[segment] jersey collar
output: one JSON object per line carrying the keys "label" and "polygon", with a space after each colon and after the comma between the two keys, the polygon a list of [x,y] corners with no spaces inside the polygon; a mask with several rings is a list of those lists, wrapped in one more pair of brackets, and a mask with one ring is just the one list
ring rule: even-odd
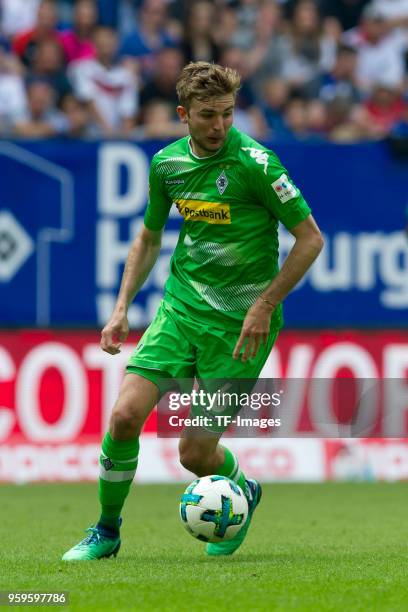
{"label": "jersey collar", "polygon": [[210,160],[221,154],[225,149],[228,143],[231,139],[233,130],[235,128],[231,127],[229,131],[226,139],[222,147],[215,153],[207,156],[201,157],[198,156],[193,152],[191,144],[191,136],[188,137],[188,151],[190,155],[194,160],[201,161],[206,162],[204,161]]}

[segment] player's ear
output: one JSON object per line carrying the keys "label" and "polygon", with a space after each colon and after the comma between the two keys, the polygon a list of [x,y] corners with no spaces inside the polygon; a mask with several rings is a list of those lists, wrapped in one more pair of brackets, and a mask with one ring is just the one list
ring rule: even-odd
{"label": "player's ear", "polygon": [[185,107],[178,105],[176,109],[178,115],[181,122],[183,123],[187,123],[188,119],[188,113]]}

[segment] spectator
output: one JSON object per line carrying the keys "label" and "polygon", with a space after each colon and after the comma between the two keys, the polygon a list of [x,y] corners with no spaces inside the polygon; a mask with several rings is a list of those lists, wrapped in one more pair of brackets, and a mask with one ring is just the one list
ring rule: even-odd
{"label": "spectator", "polygon": [[319,96],[321,100],[328,102],[337,98],[345,98],[352,103],[356,103],[362,99],[356,83],[356,72],[357,54],[355,48],[344,45],[341,45],[338,50],[336,60],[333,68],[330,72],[323,74]]}
{"label": "spectator", "polygon": [[[120,39],[122,40],[134,31],[135,15],[139,2],[135,0],[123,0],[118,6],[116,23],[110,24],[118,31]],[[109,4],[111,7],[112,3],[111,0],[99,0],[99,9],[101,12],[103,5]],[[104,19],[103,13],[100,12],[100,23],[107,23]]]}
{"label": "spectator", "polygon": [[34,28],[37,21],[37,16],[40,3],[40,0],[0,0],[0,16],[1,14],[0,30],[5,37],[11,38],[23,31],[30,30]]}
{"label": "spectator", "polygon": [[291,85],[309,97],[314,97],[318,94],[320,86],[320,76],[323,71],[330,70],[334,63],[335,59],[336,41],[323,35],[322,25],[316,5],[309,0],[302,0],[295,7],[292,22],[287,40],[287,50],[284,56],[282,75]]}
{"label": "spectator", "polygon": [[323,17],[332,17],[337,20],[342,30],[346,31],[356,27],[360,20],[363,9],[371,0],[321,0],[321,8]]}
{"label": "spectator", "polygon": [[264,92],[262,97],[263,103],[262,109],[268,127],[270,132],[271,136],[278,139],[286,132],[286,128],[283,117],[284,110],[290,95],[290,89],[288,84],[284,80],[274,77],[270,77],[264,84]]}
{"label": "spectator", "polygon": [[236,12],[232,7],[222,5],[217,7],[217,19],[215,24],[213,24],[214,38],[219,47],[233,44],[233,39],[238,27],[238,21]]}
{"label": "spectator", "polygon": [[364,104],[364,109],[366,113],[366,132],[369,137],[378,138],[382,138],[389,134],[393,128],[402,118],[406,105],[400,90],[395,88],[392,82],[388,84],[386,74],[376,84],[371,95]]}
{"label": "spectator", "polygon": [[28,106],[24,117],[14,123],[14,135],[30,138],[50,137],[65,133],[67,129],[67,123],[65,118],[61,112],[57,110],[55,103],[55,93],[50,85],[45,81],[33,81],[28,85],[27,90]]}
{"label": "spectator", "polygon": [[239,21],[243,25],[248,27],[252,27],[255,23],[260,3],[259,0],[241,0],[237,9],[237,13]]}
{"label": "spectator", "polygon": [[97,132],[92,127],[90,120],[89,112],[87,104],[78,100],[73,94],[68,94],[61,100],[60,107],[66,118],[67,122],[67,129],[65,135],[72,138],[84,138],[97,136]]}
{"label": "spectator", "polygon": [[46,40],[53,40],[58,42],[58,33],[56,29],[57,21],[57,17],[56,6],[53,0],[42,0],[38,12],[38,16],[37,23],[35,27],[18,35],[13,39],[12,44],[13,51],[15,52],[26,66],[31,66],[36,48],[40,43]]}
{"label": "spectator", "polygon": [[234,114],[234,125],[239,129],[247,133],[254,138],[260,138],[264,137],[267,127],[264,117],[256,101],[248,76],[249,76],[248,65],[246,61],[246,56],[243,50],[237,47],[227,47],[222,53],[220,60],[222,65],[231,67],[238,71],[241,76],[241,87],[237,93]]}
{"label": "spectator", "polygon": [[0,41],[0,69],[3,73],[5,72],[15,74],[22,76],[26,73],[21,63],[16,55],[12,53],[9,46],[6,41]]}
{"label": "spectator", "polygon": [[97,22],[98,15],[96,6],[94,0],[79,0],[75,6],[74,15],[74,20],[73,29],[65,31],[60,34],[60,40],[63,47],[67,63],[82,59],[87,59],[95,57],[96,51],[92,39],[93,32]]}
{"label": "spectator", "polygon": [[222,54],[220,60],[221,65],[230,67],[238,71],[241,77],[241,86],[237,93],[236,102],[236,106],[245,109],[253,105],[256,101],[252,86],[249,77],[249,69],[245,52],[241,48],[234,46],[227,46],[222,50]]}
{"label": "spectator", "polygon": [[354,120],[353,114],[361,108],[357,106],[352,106],[349,99],[342,97],[332,98],[326,105],[327,113],[327,127],[328,139],[334,142],[344,143],[349,142],[354,142],[361,138],[361,129]]}
{"label": "spectator", "polygon": [[308,101],[306,110],[307,122],[307,127],[311,138],[315,140],[319,139],[321,140],[326,138],[326,134],[328,127],[328,114],[326,106],[321,100],[316,99]]}
{"label": "spectator", "polygon": [[386,74],[389,81],[397,87],[402,85],[405,71],[404,60],[404,53],[407,44],[405,36],[399,31],[395,29],[389,30],[387,23],[383,16],[374,5],[368,5],[364,10],[361,21],[358,27],[344,34],[345,42],[355,47],[358,54],[356,72],[358,86],[363,91],[369,92],[379,76]]}
{"label": "spectator", "polygon": [[4,135],[9,134],[15,122],[22,120],[25,116],[27,103],[24,82],[14,58],[0,48],[0,133]]}
{"label": "spectator", "polygon": [[247,50],[252,47],[254,36],[254,32],[259,13],[262,13],[269,3],[267,2],[260,3],[259,0],[242,0],[235,9],[236,17],[236,25],[228,42],[231,46],[240,47]]}
{"label": "spectator", "polygon": [[140,93],[140,105],[144,106],[152,100],[160,100],[172,103],[174,119],[177,117],[175,108],[178,104],[178,99],[176,91],[176,83],[184,63],[184,58],[182,52],[176,48],[169,47],[163,49],[157,54],[155,66],[152,76],[147,81]]}
{"label": "spectator", "polygon": [[377,10],[381,13],[386,20],[391,21],[397,23],[407,21],[408,17],[408,0],[374,0],[374,5]]}
{"label": "spectator", "polygon": [[186,63],[193,61],[201,61],[218,62],[220,53],[219,45],[215,42],[214,34],[215,8],[213,4],[207,0],[200,0],[190,4],[187,18],[184,29],[184,39],[182,47]]}
{"label": "spectator", "polygon": [[38,77],[48,82],[57,94],[57,102],[72,89],[65,70],[63,49],[59,43],[53,39],[46,39],[36,46],[32,64],[31,76]]}
{"label": "spectator", "polygon": [[181,138],[187,134],[186,125],[181,123],[178,119],[174,120],[174,111],[172,105],[165,101],[160,99],[151,99],[143,108],[141,126],[135,131],[134,135],[137,139],[142,140],[146,139]]}
{"label": "spectator", "polygon": [[147,75],[152,72],[154,66],[155,54],[164,47],[171,46],[174,42],[166,27],[168,16],[166,4],[166,0],[144,0],[142,5],[138,13],[134,31],[125,38],[120,52],[121,56],[136,58],[140,64],[142,75]]}
{"label": "spectator", "polygon": [[68,29],[66,28],[71,28],[73,21],[74,5],[79,0],[56,0],[58,9],[59,27],[63,30]]}
{"label": "spectator", "polygon": [[250,48],[246,49],[246,59],[253,89],[257,96],[261,98],[264,83],[267,78],[272,77],[278,77],[281,75],[284,58],[288,51],[284,36],[281,34],[283,29],[280,8],[275,4],[266,3],[261,8],[258,14],[253,33],[253,39],[251,43]]}
{"label": "spectator", "polygon": [[105,26],[99,26],[94,32],[94,42],[97,54],[95,59],[81,60],[70,64],[69,73],[75,93],[80,100],[88,103],[92,116],[102,135],[109,136],[118,135],[129,136],[134,126],[134,119],[137,109],[137,95],[134,77],[131,71],[117,63],[116,57],[118,42],[116,32],[112,29]]}
{"label": "spectator", "polygon": [[[327,137],[331,140],[344,142],[385,137],[399,120],[401,107],[400,92],[408,87],[408,0],[310,0],[0,0],[0,25],[7,36],[14,36],[12,41],[0,38],[0,47],[13,48],[15,56],[0,54],[0,134],[8,133],[18,123],[17,132],[26,122],[29,134],[64,133],[73,137],[121,135],[142,137],[179,134],[180,126],[174,121],[177,102],[175,84],[183,63],[204,59],[232,66],[240,72],[243,82],[237,98],[235,125],[258,139],[273,138],[287,140]],[[118,34],[108,28],[97,26],[98,14],[103,23],[110,23],[126,34],[122,42],[120,64],[116,54]],[[29,110],[22,74],[27,74],[32,92]],[[63,32],[57,31],[57,10],[70,29]],[[38,111],[51,92],[51,102],[45,114]],[[140,127],[135,131],[139,95],[141,99]],[[143,88],[135,88],[140,79]],[[63,116],[55,107],[63,109]]]}
{"label": "spectator", "polygon": [[307,104],[305,100],[298,97],[293,97],[287,104],[284,115],[284,129],[285,131],[280,134],[280,139],[287,141],[307,140],[310,136],[308,129]]}

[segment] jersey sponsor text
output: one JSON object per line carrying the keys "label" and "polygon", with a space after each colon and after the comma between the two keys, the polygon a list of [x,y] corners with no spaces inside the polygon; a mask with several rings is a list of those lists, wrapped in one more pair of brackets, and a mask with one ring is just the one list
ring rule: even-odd
{"label": "jersey sponsor text", "polygon": [[177,208],[186,221],[200,221],[213,224],[231,224],[230,205],[227,203],[211,202],[199,200],[187,200],[179,199],[175,201]]}

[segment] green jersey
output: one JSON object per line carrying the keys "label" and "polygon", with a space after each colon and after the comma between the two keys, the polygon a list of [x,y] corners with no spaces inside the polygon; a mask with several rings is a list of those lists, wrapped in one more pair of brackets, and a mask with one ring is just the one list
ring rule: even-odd
{"label": "green jersey", "polygon": [[[165,301],[175,309],[200,322],[239,331],[248,309],[278,273],[278,226],[280,220],[288,230],[301,222],[310,214],[310,209],[275,154],[232,126],[222,149],[215,154],[201,159],[192,152],[189,137],[182,138],[161,150],[153,157],[149,179],[150,194],[144,222],[148,229],[159,230],[163,228],[167,220],[171,206],[175,205],[184,219],[178,242],[171,260],[170,274],[165,287]],[[281,305],[274,310],[271,323],[271,329],[279,329],[283,322]]]}

